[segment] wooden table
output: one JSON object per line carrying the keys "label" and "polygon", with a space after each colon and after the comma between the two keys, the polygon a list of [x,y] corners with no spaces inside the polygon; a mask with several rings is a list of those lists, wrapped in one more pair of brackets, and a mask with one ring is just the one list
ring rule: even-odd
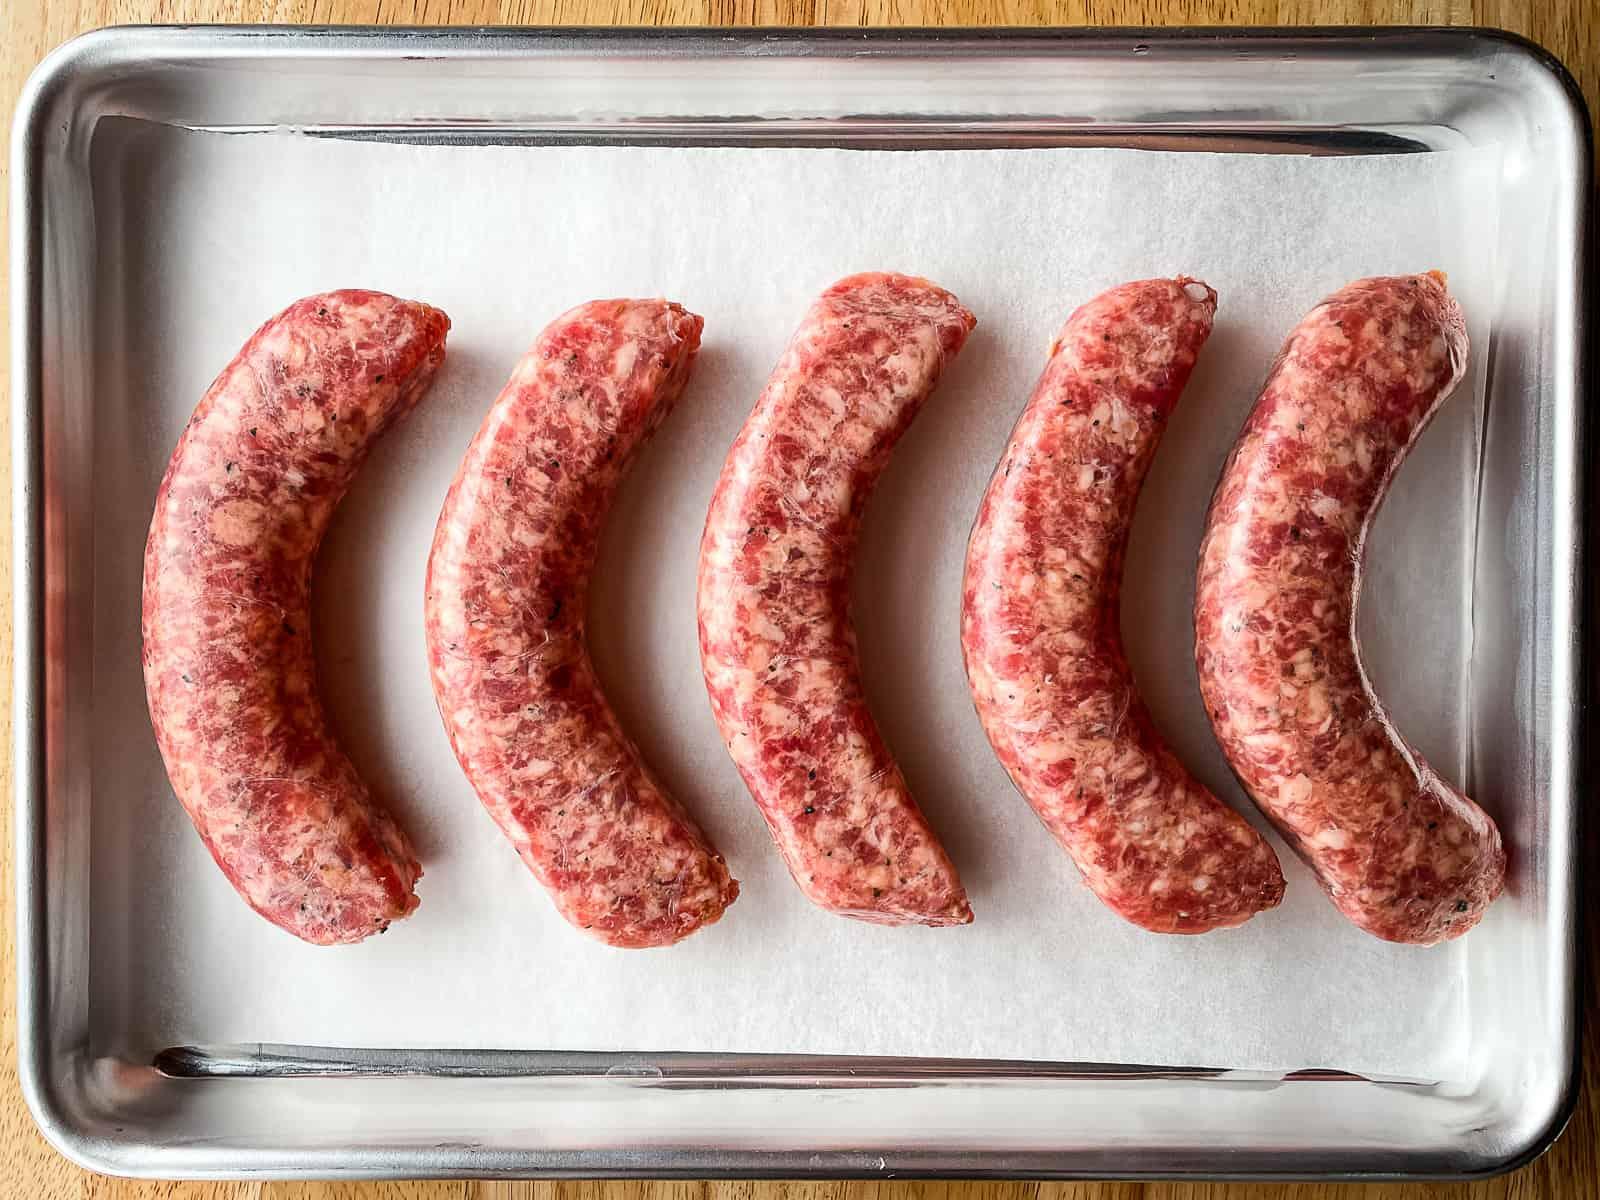
{"label": "wooden table", "polygon": [[[219,22],[458,24],[930,25],[1155,24],[1466,24],[1504,27],[1529,36],[1557,54],[1577,76],[1592,111],[1600,111],[1600,4],[1593,0],[1536,0],[1534,13],[1506,0],[1078,0],[0,0],[4,35],[0,45],[0,104],[6,130],[22,81],[45,52],[82,31],[109,24]],[[1034,1200],[1219,1200],[1236,1197],[1269,1200],[1412,1200],[1422,1197],[1600,1200],[1600,998],[1592,969],[1583,986],[1588,1039],[1579,1108],[1561,1141],[1541,1160],[1506,1178],[1469,1185],[1292,1185],[944,1183],[263,1183],[188,1184],[127,1182],[91,1175],[61,1159],[38,1135],[15,1081],[14,967],[10,821],[7,813],[0,869],[0,1180],[0,1200],[359,1200]],[[0,635],[0,706],[9,729],[10,617],[10,519],[0,526],[0,592],[7,600]],[[1590,903],[1587,933],[1590,961],[1600,960],[1600,905]],[[4,779],[10,778],[10,734],[0,747]],[[0,306],[9,295],[8,264],[0,267]],[[1599,862],[1597,829],[1590,829],[1588,862]],[[10,496],[8,462],[0,495]],[[0,407],[0,422],[8,422],[9,405]],[[0,213],[10,191],[0,186]]]}

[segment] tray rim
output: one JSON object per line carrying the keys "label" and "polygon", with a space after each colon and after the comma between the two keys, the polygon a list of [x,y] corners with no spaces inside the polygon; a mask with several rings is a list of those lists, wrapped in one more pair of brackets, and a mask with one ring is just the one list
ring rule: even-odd
{"label": "tray rim", "polygon": [[[1556,83],[1564,102],[1563,117],[1577,137],[1581,181],[1594,178],[1594,131],[1587,105],[1574,77],[1557,56],[1519,33],[1481,26],[1217,26],[931,27],[503,26],[127,24],[103,27],[77,36],[47,54],[23,83],[12,126],[11,162],[13,561],[13,785],[16,861],[17,1034],[19,1083],[31,1114],[46,1139],[67,1158],[88,1170],[127,1175],[127,1168],[75,1120],[49,1073],[48,1012],[42,990],[49,962],[45,905],[43,586],[42,440],[33,416],[40,400],[41,257],[36,233],[41,198],[34,164],[45,121],[77,77],[158,55],[167,64],[203,56],[248,59],[257,43],[296,44],[337,57],[406,58],[422,41],[444,47],[449,58],[556,57],[608,47],[623,50],[667,46],[679,54],[698,48],[727,57],[754,46],[790,53],[811,48],[880,58],[956,48],[972,53],[1084,48],[1099,44],[1305,43],[1313,53],[1364,41],[1363,52],[1491,44],[1524,58]],[[392,1167],[339,1165],[339,1152],[301,1151],[305,1168],[243,1167],[220,1174],[138,1172],[143,1177],[584,1178],[884,1178],[885,1168],[831,1166],[800,1171],[781,1163],[797,1151],[740,1151],[738,1168],[680,1165],[541,1168],[528,1174],[488,1166],[430,1167],[426,1151],[394,1149]],[[1558,1096],[1541,1129],[1511,1153],[1478,1169],[1445,1173],[1340,1171],[1316,1173],[1118,1171],[1116,1179],[1479,1179],[1504,1174],[1537,1159],[1561,1135],[1576,1105],[1581,1082],[1583,940],[1576,927],[1568,925],[1570,1052]],[[1588,260],[1596,196],[1590,187],[1578,207],[1577,331],[1572,378],[1579,411],[1575,475],[1581,507],[1596,490],[1594,445],[1586,430],[1596,331],[1592,316],[1600,283]],[[1588,574],[1600,559],[1599,539],[1585,531],[1579,507],[1576,561],[1578,708],[1572,717],[1576,743],[1584,745],[1591,690],[1599,690],[1587,628]],[[1075,1169],[917,1169],[888,1171],[890,1178],[1103,1178]],[[1593,768],[1586,752],[1575,761],[1575,794],[1583,796]],[[1572,859],[1581,855],[1584,822],[1581,803],[1573,811]],[[1568,889],[1573,913],[1580,911],[1583,881],[1574,861]],[[617,1157],[614,1151],[573,1151],[572,1156]],[[484,1157],[516,1157],[517,1151],[497,1151]],[[798,1154],[810,1160],[841,1156]]]}

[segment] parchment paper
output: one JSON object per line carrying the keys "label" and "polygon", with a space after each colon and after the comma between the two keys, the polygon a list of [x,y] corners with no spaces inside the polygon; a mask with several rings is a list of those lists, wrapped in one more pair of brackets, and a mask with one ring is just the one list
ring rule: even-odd
{"label": "parchment paper", "polygon": [[[1483,347],[1493,274],[1494,190],[1477,184],[1495,164],[1474,152],[1347,158],[1232,156],[1079,149],[978,152],[401,146],[281,135],[221,136],[116,122],[96,146],[99,254],[120,285],[102,297],[100,320],[121,331],[96,440],[93,1037],[99,1049],[140,1056],[167,1044],[218,1042],[938,1055],[1281,1069],[1324,1067],[1425,1078],[1448,1075],[1467,1038],[1462,971],[1472,940],[1427,950],[1384,945],[1347,924],[1276,838],[1289,886],[1284,906],[1234,931],[1189,939],[1141,933],[1102,908],[1008,782],[979,730],[960,665],[957,619],[962,552],[978,498],[1059,326],[1075,306],[1117,281],[1183,271],[1219,289],[1218,326],[1165,438],[1138,511],[1128,562],[1124,622],[1131,658],[1158,723],[1200,778],[1258,823],[1213,745],[1194,681],[1190,608],[1203,509],[1229,446],[1284,335],[1319,297],[1360,275],[1445,269]],[[426,867],[419,912],[355,948],[307,947],[248,912],[212,863],[167,786],[146,717],[138,664],[139,559],[155,487],[182,425],[210,381],[260,322],[301,294],[341,286],[373,287],[439,304],[454,320],[447,364],[423,406],[379,448],[338,516],[319,563],[316,635],[325,693],[350,753],[413,834]],[[705,349],[683,405],[640,458],[608,525],[591,605],[593,651],[622,718],[650,761],[723,849],[744,891],[720,924],[667,951],[617,952],[564,924],[472,795],[451,754],[428,687],[422,631],[422,574],[434,523],[459,457],[516,360],[546,321],[586,298],[667,294],[706,317]],[[703,515],[724,454],[805,307],[834,278],[867,268],[922,273],[955,291],[979,317],[979,329],[900,448],[869,509],[854,595],[866,685],[885,734],[969,886],[977,923],[945,930],[871,928],[812,909],[793,886],[715,732],[695,648],[694,569]],[[1482,356],[1401,475],[1376,532],[1362,615],[1367,664],[1401,725],[1444,774],[1464,783],[1470,576]]]}

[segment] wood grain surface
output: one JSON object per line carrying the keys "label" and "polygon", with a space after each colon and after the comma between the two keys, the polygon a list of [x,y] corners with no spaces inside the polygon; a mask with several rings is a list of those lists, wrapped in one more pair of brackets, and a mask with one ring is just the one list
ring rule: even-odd
{"label": "wood grain surface", "polygon": [[[1559,55],[1578,79],[1593,112],[1600,104],[1600,1],[1536,0],[1525,6],[1506,0],[1037,0],[174,0],[0,0],[0,101],[6,130],[22,81],[44,53],[82,31],[111,24],[218,22],[457,24],[938,25],[1471,24],[1507,28],[1526,35]],[[1580,1103],[1566,1134],[1545,1157],[1513,1174],[1486,1182],[1446,1185],[894,1183],[550,1183],[425,1182],[407,1183],[138,1183],[90,1175],[59,1157],[39,1136],[16,1088],[11,832],[8,810],[0,866],[0,1200],[532,1200],[1225,1200],[1420,1200],[1424,1197],[1482,1200],[1600,1200],[1600,1000],[1592,968],[1582,985],[1587,1032]],[[10,516],[0,527],[0,594],[6,598],[0,633],[0,706],[8,705],[10,670]],[[1591,964],[1600,956],[1600,905],[1588,905],[1586,937]],[[0,748],[0,778],[10,779],[9,707]],[[1597,862],[1598,820],[1590,821],[1586,862]],[[0,268],[0,306],[9,298],[9,264]],[[0,349],[0,380],[9,380],[7,349]],[[0,423],[8,423],[9,404],[0,407]],[[0,492],[10,502],[8,471]]]}

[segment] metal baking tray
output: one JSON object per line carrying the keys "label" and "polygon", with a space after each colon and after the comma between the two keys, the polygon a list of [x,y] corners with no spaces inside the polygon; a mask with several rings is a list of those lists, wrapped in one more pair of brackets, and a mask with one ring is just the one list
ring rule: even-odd
{"label": "metal baking tray", "polygon": [[[67,1156],[98,1171],[141,1176],[589,1176],[1460,1177],[1502,1172],[1541,1152],[1563,1127],[1575,1095],[1576,829],[1582,779],[1587,416],[1583,389],[1591,152],[1584,102],[1561,65],[1533,45],[1501,33],[1468,30],[815,32],[126,28],[90,33],[49,56],[23,90],[13,135],[15,686],[19,1067],[26,1098],[43,1132]],[[1472,769],[1477,787],[1498,797],[1512,863],[1514,920],[1481,927],[1468,960],[1472,1054],[1462,1077],[1432,1082],[1370,1080],[1339,1072],[1262,1073],[1136,1065],[729,1055],[349,1050],[270,1046],[172,1048],[150,1063],[94,1056],[87,978],[98,931],[89,926],[89,814],[117,796],[96,774],[88,731],[97,667],[91,586],[96,559],[92,426],[117,349],[95,299],[109,265],[95,260],[96,181],[87,164],[98,121],[111,115],[228,132],[291,127],[313,135],[454,141],[918,147],[1118,146],[1262,153],[1415,153],[1490,142],[1502,148],[1499,294],[1493,318],[1480,497],[1484,568],[1474,578]],[[122,532],[142,538],[143,511]]]}

